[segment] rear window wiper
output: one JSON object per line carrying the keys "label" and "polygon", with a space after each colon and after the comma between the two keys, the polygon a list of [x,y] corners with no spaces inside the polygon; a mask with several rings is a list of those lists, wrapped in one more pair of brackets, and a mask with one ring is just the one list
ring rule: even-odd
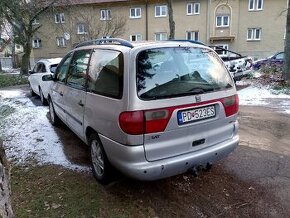
{"label": "rear window wiper", "polygon": [[193,94],[202,94],[206,92],[213,91],[214,91],[214,88],[206,88],[197,87],[193,88],[187,91],[186,94],[188,93]]}

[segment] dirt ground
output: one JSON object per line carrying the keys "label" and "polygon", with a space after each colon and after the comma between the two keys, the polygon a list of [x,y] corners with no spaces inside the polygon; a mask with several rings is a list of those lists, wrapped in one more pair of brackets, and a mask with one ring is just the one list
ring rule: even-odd
{"label": "dirt ground", "polygon": [[[65,169],[60,166],[12,166],[12,190],[13,206],[17,217],[164,217],[289,217],[290,210],[290,116],[265,107],[257,107],[241,106],[239,116],[241,141],[239,147],[227,158],[219,162],[208,172],[201,172],[198,177],[193,177],[190,173],[154,182],[143,182],[132,180],[120,175],[117,180],[108,186],[103,186],[97,183],[90,172],[81,172]],[[88,148],[65,126],[55,129],[63,145],[64,152],[68,160],[75,164],[89,166]],[[37,103],[38,99],[31,99]]]}

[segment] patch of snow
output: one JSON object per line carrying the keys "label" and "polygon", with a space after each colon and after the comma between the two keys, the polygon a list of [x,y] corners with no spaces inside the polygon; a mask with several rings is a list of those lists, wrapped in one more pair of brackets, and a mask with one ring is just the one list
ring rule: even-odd
{"label": "patch of snow", "polygon": [[[275,94],[273,90],[265,88],[261,88],[249,86],[249,87],[243,89],[239,91],[238,92],[240,103],[240,105],[262,106],[271,106],[269,107],[280,109],[286,113],[290,113],[290,95],[282,94]],[[275,100],[275,103],[272,103],[273,100]]]}
{"label": "patch of snow", "polygon": [[262,76],[263,74],[262,75],[259,71],[255,71],[253,74],[253,78],[258,78]]}
{"label": "patch of snow", "polygon": [[15,112],[2,120],[0,124],[1,133],[8,158],[11,159],[17,163],[24,163],[28,160],[35,159],[40,164],[54,164],[63,166],[70,169],[88,170],[88,166],[82,166],[71,163],[66,157],[63,150],[63,146],[57,134],[47,118],[48,107],[42,106],[35,106],[27,96],[26,98],[26,93],[20,90],[11,91],[9,90],[0,90],[0,106],[5,105],[15,108]]}
{"label": "patch of snow", "polygon": [[2,70],[6,73],[12,74],[16,74],[16,75],[20,74],[20,70],[18,67],[17,69],[13,68],[2,67]]}
{"label": "patch of snow", "polygon": [[18,89],[14,90],[0,90],[0,98],[2,97],[3,99],[10,98],[16,98],[25,97],[25,93],[21,90]]}

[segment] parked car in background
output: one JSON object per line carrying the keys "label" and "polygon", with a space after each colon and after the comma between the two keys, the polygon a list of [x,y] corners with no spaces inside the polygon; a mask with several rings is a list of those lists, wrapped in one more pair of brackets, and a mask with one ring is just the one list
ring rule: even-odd
{"label": "parked car in background", "polygon": [[256,60],[258,61],[253,62],[252,69],[255,70],[259,70],[262,66],[266,66],[267,65],[277,67],[279,68],[283,66],[284,62],[284,52],[277,52],[279,53],[275,53],[275,54],[264,59]]}
{"label": "parked car in background", "polygon": [[51,59],[42,59],[37,62],[32,70],[29,72],[30,74],[28,78],[31,90],[32,95],[36,95],[40,96],[41,101],[43,105],[47,105],[47,98],[50,86],[52,82],[50,81],[45,81],[44,76],[51,74],[56,70],[57,66],[60,62],[62,58],[53,58]]}
{"label": "parked car in background", "polygon": [[61,120],[89,146],[93,173],[97,180],[103,183],[109,182],[116,169],[129,176],[141,180],[155,180],[183,173],[189,170],[194,171],[203,167],[207,168],[217,161],[225,157],[237,147],[239,141],[237,116],[238,110],[238,97],[233,79],[215,51],[206,46],[195,43],[172,41],[131,43],[120,39],[101,39],[81,43],[64,57],[52,78],[53,82],[48,96],[50,119],[55,126]]}
{"label": "parked car in background", "polygon": [[252,57],[244,56],[238,53],[224,48],[219,46],[211,46],[219,55],[224,62],[227,68],[231,74],[234,79],[234,80],[238,80],[245,76],[247,76],[252,66],[253,61]]}

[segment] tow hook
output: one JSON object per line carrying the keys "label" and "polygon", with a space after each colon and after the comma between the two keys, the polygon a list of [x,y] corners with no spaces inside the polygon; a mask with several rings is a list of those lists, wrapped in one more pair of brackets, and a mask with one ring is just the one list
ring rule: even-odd
{"label": "tow hook", "polygon": [[208,163],[204,166],[200,165],[196,167],[193,167],[189,170],[194,177],[198,177],[199,176],[199,172],[203,170],[205,171],[209,171],[212,167],[212,163],[208,162],[210,163]]}
{"label": "tow hook", "polygon": [[198,177],[199,173],[197,168],[195,167],[194,167],[190,169],[190,171],[194,177]]}

